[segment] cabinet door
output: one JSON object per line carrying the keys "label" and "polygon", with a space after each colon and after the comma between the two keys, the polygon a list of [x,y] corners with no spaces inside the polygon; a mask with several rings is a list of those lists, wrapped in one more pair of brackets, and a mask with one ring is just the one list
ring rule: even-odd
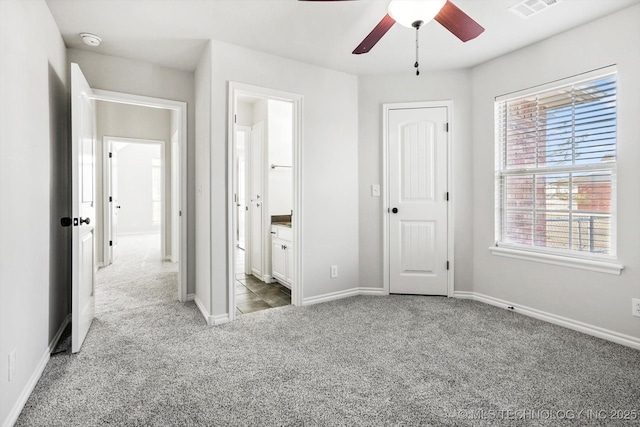
{"label": "cabinet door", "polygon": [[273,277],[282,281],[286,280],[286,251],[282,248],[285,244],[284,242],[278,239],[272,239],[272,275]]}
{"label": "cabinet door", "polygon": [[286,275],[285,279],[288,284],[292,284],[293,282],[293,254],[294,252],[291,243],[286,244],[286,271],[285,275]]}

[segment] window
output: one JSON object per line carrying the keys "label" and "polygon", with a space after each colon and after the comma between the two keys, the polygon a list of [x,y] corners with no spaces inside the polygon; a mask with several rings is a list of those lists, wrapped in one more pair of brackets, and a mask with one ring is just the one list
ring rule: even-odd
{"label": "window", "polygon": [[516,249],[527,249],[550,254],[589,258],[606,258],[615,256],[615,220],[616,144],[616,71],[610,68],[525,91],[500,97],[495,101],[496,149],[496,245]]}

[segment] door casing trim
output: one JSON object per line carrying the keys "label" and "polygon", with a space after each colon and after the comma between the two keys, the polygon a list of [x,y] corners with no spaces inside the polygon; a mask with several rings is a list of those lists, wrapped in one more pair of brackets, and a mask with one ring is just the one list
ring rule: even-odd
{"label": "door casing trim", "polygon": [[447,134],[447,189],[449,196],[447,215],[447,258],[449,262],[449,269],[447,273],[447,297],[454,297],[454,271],[455,267],[454,256],[454,209],[455,195],[453,185],[453,143],[454,139],[453,110],[453,100],[441,100],[439,101],[430,101],[403,103],[387,103],[382,105],[383,126],[382,143],[382,165],[383,169],[382,178],[383,185],[382,192],[383,236],[383,289],[386,296],[390,293],[390,259],[389,236],[389,164],[388,117],[391,110],[434,108],[446,108],[446,115],[449,126]]}

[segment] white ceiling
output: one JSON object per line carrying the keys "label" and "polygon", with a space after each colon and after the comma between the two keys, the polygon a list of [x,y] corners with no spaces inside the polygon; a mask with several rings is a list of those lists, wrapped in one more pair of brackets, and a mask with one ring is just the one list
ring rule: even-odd
{"label": "white ceiling", "polygon": [[[48,5],[68,47],[90,50],[105,54],[137,59],[177,69],[194,70],[207,40],[214,39],[297,60],[355,74],[374,74],[413,71],[415,31],[396,24],[367,55],[351,55],[352,51],[386,13],[389,0],[370,0],[335,2],[304,2],[293,0],[47,0]],[[470,67],[640,2],[640,0],[566,0],[527,20],[520,18],[507,10],[520,0],[452,0],[487,30],[476,39],[463,44],[434,20],[420,30],[420,62],[422,70],[438,70]],[[91,48],[83,44],[79,36],[80,32],[90,32],[102,36],[103,42],[99,48]]]}

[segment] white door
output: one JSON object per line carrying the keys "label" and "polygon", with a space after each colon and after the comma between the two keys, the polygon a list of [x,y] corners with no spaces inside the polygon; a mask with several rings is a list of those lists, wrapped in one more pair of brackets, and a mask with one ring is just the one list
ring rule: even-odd
{"label": "white door", "polygon": [[249,209],[251,233],[251,255],[250,260],[252,274],[262,279],[263,271],[263,201],[262,197],[263,193],[263,156],[264,152],[263,148],[264,142],[264,122],[260,122],[252,127],[251,138],[250,161],[250,202]]}
{"label": "white door", "polygon": [[94,318],[95,306],[95,256],[94,247],[95,205],[94,201],[95,189],[94,179],[95,175],[95,102],[91,99],[92,91],[77,64],[71,63],[72,127],[71,161],[72,173],[72,214],[74,223],[72,235],[72,353],[79,351]]}
{"label": "white door", "polygon": [[447,185],[447,134],[446,129],[447,111],[446,107],[389,110],[388,121],[389,199],[389,266],[390,292],[404,294],[447,295],[448,286],[447,261],[448,206]]}
{"label": "white door", "polygon": [[247,228],[246,221],[246,211],[248,210],[246,200],[247,184],[246,179],[247,173],[246,169],[247,153],[247,146],[250,139],[251,127],[237,126],[236,131],[236,155],[235,164],[236,170],[234,186],[237,219],[236,240],[236,246],[244,251],[245,255],[247,246],[245,241]]}
{"label": "white door", "polygon": [[278,239],[272,239],[272,248],[271,252],[272,254],[272,276],[282,281],[286,281],[286,251],[284,248],[285,243]]}
{"label": "white door", "polygon": [[108,213],[110,220],[105,222],[105,226],[108,227],[108,244],[107,249],[108,253],[106,266],[113,262],[113,250],[117,244],[118,222],[118,214],[120,208],[118,194],[118,148],[116,143],[109,142],[107,158],[107,162],[108,172],[107,176],[109,181],[108,185],[109,191],[107,202],[108,206]]}

